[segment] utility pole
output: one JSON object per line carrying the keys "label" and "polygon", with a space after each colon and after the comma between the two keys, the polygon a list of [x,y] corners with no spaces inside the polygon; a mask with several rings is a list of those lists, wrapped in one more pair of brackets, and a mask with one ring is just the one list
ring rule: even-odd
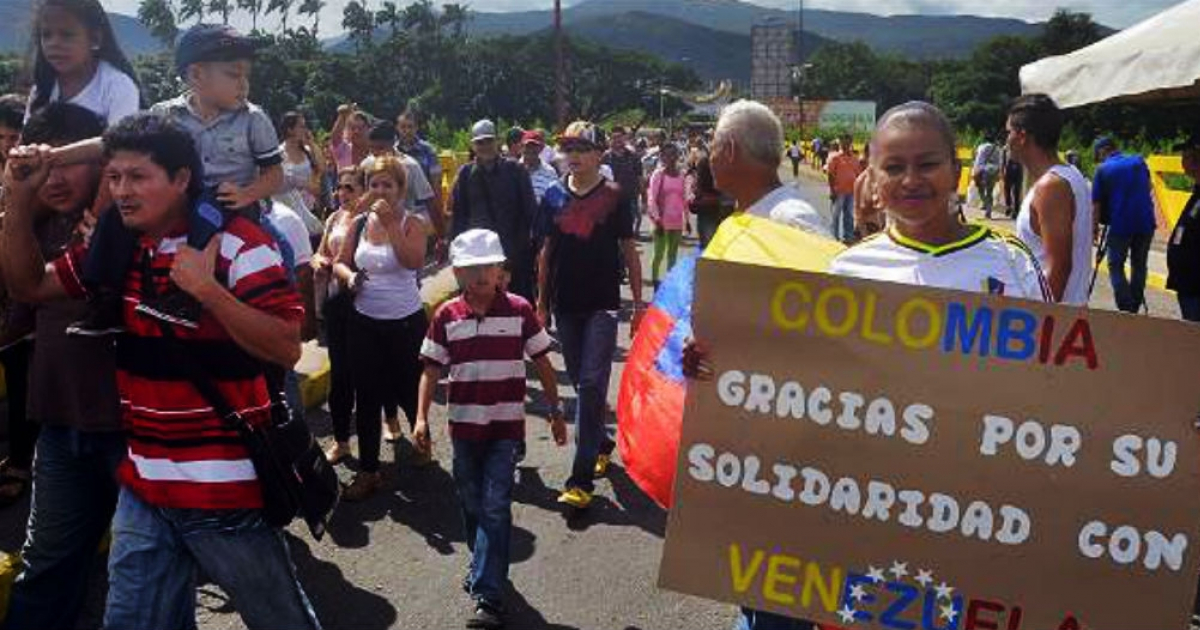
{"label": "utility pole", "polygon": [[564,34],[562,26],[562,17],[561,0],[555,0],[554,9],[554,22],[556,45],[556,81],[555,86],[557,127],[560,131],[566,128],[568,113],[566,95],[566,66]]}

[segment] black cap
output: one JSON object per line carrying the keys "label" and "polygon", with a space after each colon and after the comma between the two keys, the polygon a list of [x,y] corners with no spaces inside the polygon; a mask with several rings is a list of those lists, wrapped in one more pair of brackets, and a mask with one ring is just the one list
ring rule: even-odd
{"label": "black cap", "polygon": [[245,60],[253,59],[258,45],[253,39],[242,34],[228,25],[206,24],[197,24],[189,29],[181,36],[176,49],[175,62],[178,73],[183,77],[188,66],[194,63]]}
{"label": "black cap", "polygon": [[1196,129],[1191,131],[1183,142],[1177,144],[1173,147],[1175,151],[1200,150],[1200,129]]}

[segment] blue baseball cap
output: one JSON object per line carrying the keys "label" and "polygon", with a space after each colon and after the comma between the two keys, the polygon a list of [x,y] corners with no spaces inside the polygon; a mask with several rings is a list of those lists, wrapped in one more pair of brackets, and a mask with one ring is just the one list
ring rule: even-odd
{"label": "blue baseball cap", "polygon": [[214,24],[197,24],[186,31],[179,40],[176,51],[175,62],[177,71],[180,76],[184,75],[188,66],[195,63],[246,60],[252,60],[259,45],[254,39],[240,33],[231,26]]}
{"label": "blue baseball cap", "polygon": [[1098,158],[1099,154],[1102,150],[1112,149],[1116,150],[1116,143],[1110,136],[1100,136],[1094,141],[1092,148],[1094,158]]}

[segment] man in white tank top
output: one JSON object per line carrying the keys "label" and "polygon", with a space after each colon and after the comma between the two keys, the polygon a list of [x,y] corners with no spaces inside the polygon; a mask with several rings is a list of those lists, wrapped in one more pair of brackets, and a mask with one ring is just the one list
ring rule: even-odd
{"label": "man in white tank top", "polygon": [[1007,124],[1007,145],[1012,157],[1027,169],[1032,183],[1017,218],[1017,234],[1033,251],[1046,276],[1054,301],[1072,305],[1087,305],[1089,297],[1089,279],[1091,270],[1093,237],[1095,228],[1088,184],[1082,173],[1072,166],[1063,164],[1058,157],[1058,144],[1063,124],[1063,115],[1052,99],[1042,94],[1030,94],[1017,98],[1010,109]]}

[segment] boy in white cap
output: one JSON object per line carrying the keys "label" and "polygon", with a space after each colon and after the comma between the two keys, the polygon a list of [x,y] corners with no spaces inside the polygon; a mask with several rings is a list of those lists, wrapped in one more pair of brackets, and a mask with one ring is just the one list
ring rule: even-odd
{"label": "boy in white cap", "polygon": [[533,361],[550,409],[551,430],[556,444],[566,444],[566,427],[558,397],[555,373],[548,357],[552,341],[537,319],[531,305],[524,298],[501,290],[498,286],[505,257],[499,236],[491,230],[470,229],[457,236],[450,246],[450,258],[462,293],[437,310],[420,353],[426,365],[420,384],[418,413],[414,433],[417,448],[429,453],[431,446],[428,413],[442,371],[449,370],[448,399],[449,430],[453,448],[453,472],[472,559],[464,586],[475,602],[474,612],[465,626],[469,628],[504,628],[502,594],[508,576],[511,527],[511,504],[518,450],[524,439],[525,397],[525,356]]}

